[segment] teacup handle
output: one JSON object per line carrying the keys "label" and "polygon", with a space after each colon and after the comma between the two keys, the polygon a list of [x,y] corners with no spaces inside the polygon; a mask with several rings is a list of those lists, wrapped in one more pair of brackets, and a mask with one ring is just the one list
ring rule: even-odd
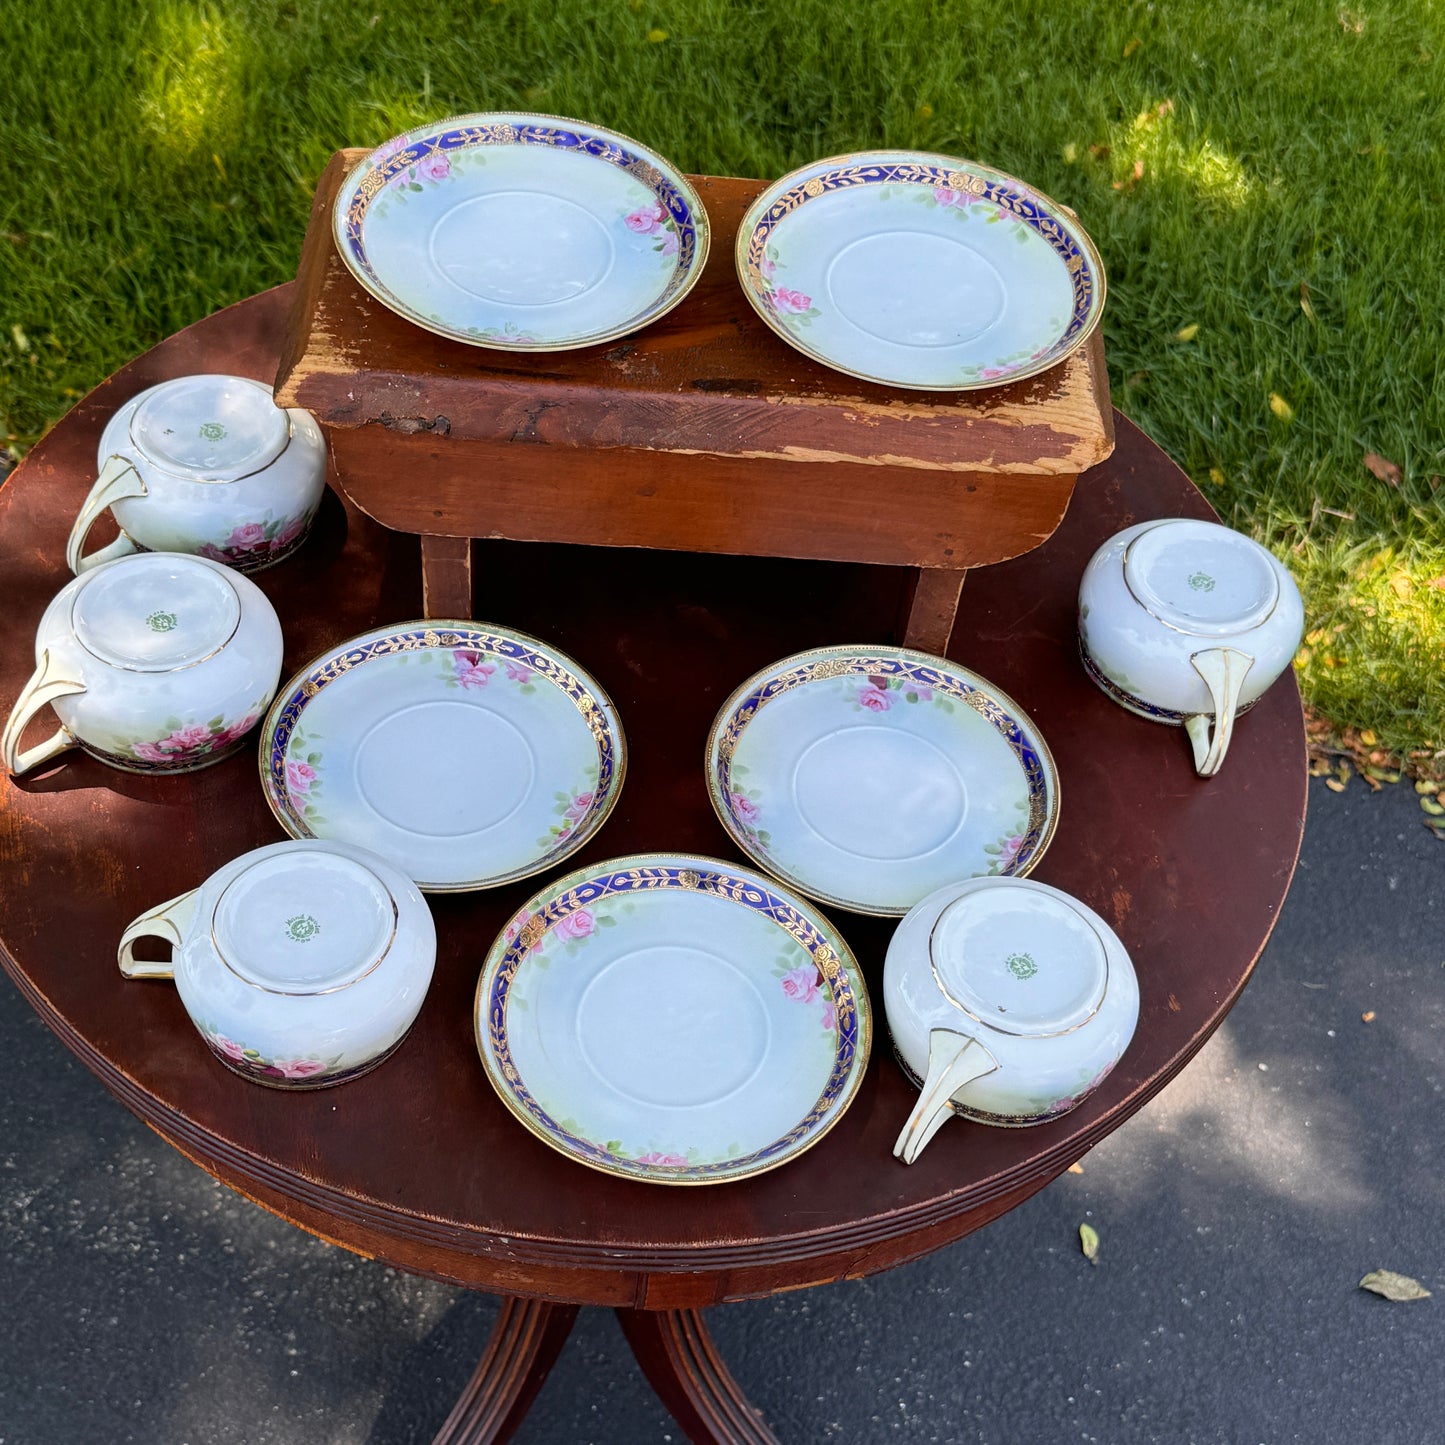
{"label": "teacup handle", "polygon": [[106,462],[85,501],[70,532],[66,549],[66,562],[73,574],[77,575],[99,564],[136,551],[137,547],[123,531],[115,541],[87,556],[81,556],[84,542],[91,528],[103,512],[120,499],[147,496],[146,484],[132,463],[121,455],[112,455]]}
{"label": "teacup handle", "polygon": [[[1185,723],[1193,748],[1196,771],[1202,777],[1211,777],[1219,770],[1230,742],[1243,684],[1255,658],[1236,649],[1224,647],[1191,654],[1191,663],[1210,691],[1214,713],[1198,713],[1185,718]],[[1213,736],[1209,727],[1213,721]]]}
{"label": "teacup handle", "polygon": [[147,911],[132,922],[123,932],[117,949],[117,960],[121,972],[125,978],[174,979],[174,952],[171,960],[160,962],[135,959],[133,950],[135,942],[142,937],[158,937],[170,943],[174,951],[180,948],[194,918],[199,898],[200,889],[193,889]]}
{"label": "teacup handle", "polygon": [[26,750],[20,750],[20,739],[28,723],[45,705],[62,696],[84,692],[84,684],[62,676],[48,649],[43,649],[39,664],[19,696],[0,735],[0,750],[6,767],[12,776],[17,776],[76,744],[75,736],[64,724],[46,741]]}
{"label": "teacup handle", "polygon": [[928,1072],[919,1099],[895,1144],[893,1154],[907,1164],[913,1163],[951,1113],[950,1104],[953,1095],[966,1084],[999,1068],[998,1060],[976,1039],[948,1029],[935,1028],[930,1031]]}

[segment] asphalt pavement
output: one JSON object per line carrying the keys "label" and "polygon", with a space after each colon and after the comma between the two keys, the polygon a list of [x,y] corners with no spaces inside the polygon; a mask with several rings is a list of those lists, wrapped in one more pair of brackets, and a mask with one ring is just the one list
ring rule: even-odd
{"label": "asphalt pavement", "polygon": [[[1338,796],[1313,783],[1302,861],[1276,931],[1244,996],[1214,1038],[1166,1091],[1068,1173],[1002,1220],[926,1259],[871,1279],[719,1308],[709,1318],[720,1352],[784,1442],[1103,1442],[1107,1445],[1428,1445],[1445,1437],[1445,848],[1428,833],[1408,783],[1372,796],[1358,780]],[[0,983],[0,1044],[10,1077],[0,1109],[0,1445],[409,1445],[430,1440],[471,1371],[498,1306],[492,1299],[405,1275],[319,1242],[219,1186],[134,1119],[57,1042],[8,983]],[[522,1445],[643,1445],[684,1439],[643,1380],[609,1311],[586,1311],[518,1438]],[[1417,1278],[1435,1298],[1394,1304],[1357,1288],[1365,1273],[1382,1266]],[[1077,1228],[1088,1221],[1101,1238],[1097,1265],[1082,1258]]]}

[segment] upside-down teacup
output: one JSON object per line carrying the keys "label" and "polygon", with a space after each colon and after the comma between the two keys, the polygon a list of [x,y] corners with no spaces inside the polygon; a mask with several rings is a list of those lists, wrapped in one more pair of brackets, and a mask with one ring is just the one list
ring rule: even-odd
{"label": "upside-down teacup", "polygon": [[[141,392],[118,409],[104,429],[98,451],[99,475],[70,530],[66,560],[74,574],[137,550],[191,552],[248,572],[279,562],[304,541],[324,491],[325,445],[318,425],[305,410],[277,408],[270,386],[243,377],[200,373],[167,381]],[[92,525],[109,509],[122,532],[115,541],[84,557],[81,550]]]}
{"label": "upside-down teacup", "polygon": [[995,1125],[1021,1126],[1044,1123],[1076,1107],[1102,1083],[1133,1037],[1140,1001],[1130,958],[1116,934],[1097,914],[1069,894],[1030,879],[987,877],[949,885],[919,902],[900,923],[888,949],[883,983],[887,1020],[900,1064],[922,1093],[895,1145],[894,1155],[911,1164],[951,1114]]}
{"label": "upside-down teacup", "polygon": [[[187,1013],[220,1063],[249,1079],[283,1088],[314,1088],[344,1082],[380,1064],[406,1035],[424,1000],[435,963],[435,927],[426,902],[409,878],[377,855],[341,842],[306,840],[271,844],[230,861],[199,887],[145,912],[124,930],[117,950],[124,977],[173,979]],[[134,944],[148,935],[170,942],[173,957],[166,963],[135,959]]]}
{"label": "upside-down teacup", "polygon": [[1267,549],[1242,534],[1216,523],[1176,517],[1137,524],[1115,535],[1096,552],[1083,574],[1079,597],[1079,629],[1082,660],[1091,678],[1115,701],[1142,717],[1185,728],[1192,742],[1196,771],[1211,777],[1222,764],[1237,716],[1249,708],[1290,664],[1304,631],[1300,593],[1288,571]]}
{"label": "upside-down teacup", "polygon": [[[53,598],[40,620],[35,643],[36,669],[19,696],[0,735],[0,753],[10,774],[20,774],[75,745],[111,766],[135,772],[179,772],[209,765],[237,750],[269,704],[278,683],[282,656],[281,628],[271,603],[249,578],[208,559],[176,553],[144,553],[108,562],[72,580]],[[28,722],[49,703],[63,724],[49,739],[26,750],[19,745]]]}

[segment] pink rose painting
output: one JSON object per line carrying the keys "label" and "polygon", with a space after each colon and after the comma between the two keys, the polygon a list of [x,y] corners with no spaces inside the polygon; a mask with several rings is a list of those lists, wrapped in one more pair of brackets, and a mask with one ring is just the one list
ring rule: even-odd
{"label": "pink rose painting", "polygon": [[585,792],[575,796],[566,808],[564,815],[568,823],[574,825],[583,818],[592,804],[594,797],[593,792]]}
{"label": "pink rose painting", "polygon": [[965,208],[972,203],[974,198],[967,193],[943,187],[938,187],[933,190],[934,199],[940,206],[949,207]]}
{"label": "pink rose painting", "polygon": [[286,777],[288,791],[294,800],[304,800],[317,776],[315,769],[305,761],[288,761],[286,765]]}
{"label": "pink rose painting", "polygon": [[804,314],[812,307],[811,298],[801,292],[784,287],[775,287],[766,297],[775,310],[783,314]]}
{"label": "pink rose painting", "polygon": [[421,160],[415,168],[418,178],[429,181],[438,182],[447,178],[451,169],[449,159],[439,151],[433,151]]}
{"label": "pink rose painting", "polygon": [[761,809],[752,801],[740,793],[735,792],[730,795],[731,809],[735,818],[746,825],[753,826],[758,822],[761,816]]}
{"label": "pink rose painting", "polygon": [[593,915],[585,909],[578,909],[563,916],[554,926],[553,932],[563,940],[583,939],[591,935],[596,927]]}
{"label": "pink rose painting", "polygon": [[1015,863],[1025,840],[1024,835],[1015,835],[1006,840],[999,855],[998,864],[1000,872],[1007,872]]}
{"label": "pink rose painting", "polygon": [[220,748],[225,747],[237,741],[252,729],[259,720],[259,713],[251,713],[238,722],[226,726],[215,736],[215,747]]}
{"label": "pink rose painting", "polygon": [[796,1002],[809,1003],[817,996],[818,976],[816,967],[811,964],[801,965],[783,974],[781,980],[783,991],[788,998]]}
{"label": "pink rose painting", "polygon": [[822,1016],[822,1026],[825,1031],[832,1032],[836,1026],[836,1008],[831,998],[825,1000]]}
{"label": "pink rose painting", "polygon": [[297,516],[276,520],[268,517],[264,522],[251,522],[236,526],[220,545],[207,543],[198,549],[199,554],[215,561],[245,569],[257,566],[274,558],[291,547],[303,534],[310,521],[310,513],[303,513]]}
{"label": "pink rose painting", "polygon": [[313,1059],[297,1059],[287,1061],[277,1060],[273,1067],[284,1077],[290,1079],[299,1079],[309,1077],[324,1071],[325,1066],[321,1061]]}
{"label": "pink rose painting", "polygon": [[508,678],[515,683],[524,684],[530,681],[533,676],[531,669],[519,663],[509,659],[504,659],[504,667]]}
{"label": "pink rose painting", "polygon": [[258,714],[253,712],[240,721],[228,724],[224,721],[214,726],[199,723],[179,726],[164,738],[129,743],[129,749],[134,758],[142,762],[175,768],[183,768],[223,751],[238,741],[257,721]]}
{"label": "pink rose painting", "polygon": [[646,1165],[685,1166],[688,1161],[684,1156],[671,1153],[651,1152],[637,1157],[635,1162]]}
{"label": "pink rose painting", "polygon": [[473,651],[463,651],[459,650],[452,653],[456,681],[464,688],[476,690],[486,686],[489,679],[496,669],[496,664],[488,659],[486,655]]}
{"label": "pink rose painting", "polygon": [[624,225],[635,234],[653,238],[656,243],[653,249],[660,252],[665,256],[673,256],[678,252],[679,244],[676,229],[664,208],[655,201],[637,209],[624,217]]}
{"label": "pink rose painting", "polygon": [[230,1059],[239,1062],[245,1058],[245,1051],[243,1045],[223,1036],[213,1035],[210,1040],[216,1049]]}
{"label": "pink rose painting", "polygon": [[857,693],[857,700],[861,706],[873,712],[880,713],[888,711],[892,705],[892,700],[887,691],[870,682]]}
{"label": "pink rose painting", "polygon": [[663,223],[665,214],[660,204],[654,203],[642,207],[624,217],[624,223],[628,229],[638,234],[647,235],[654,234]]}

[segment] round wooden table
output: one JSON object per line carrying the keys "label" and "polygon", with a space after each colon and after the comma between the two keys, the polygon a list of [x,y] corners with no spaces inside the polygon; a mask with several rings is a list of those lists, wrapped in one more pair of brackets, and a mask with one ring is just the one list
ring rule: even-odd
{"label": "round wooden table", "polygon": [[[569,1161],[521,1128],[492,1091],[475,1052],[471,997],[492,937],[536,884],[432,899],[440,944],[434,983],[411,1036],[383,1068],[334,1090],[293,1094],[256,1087],[228,1072],[206,1051],[170,985],[122,981],[114,957],[122,926],[145,908],[197,884],[228,859],[281,836],[261,796],[253,754],[173,778],[122,774],[76,751],[0,789],[0,953],[7,971],[42,1018],[118,1098],[190,1158],[237,1191],[319,1236],[410,1271],[507,1296],[471,1384],[437,1438],[452,1445],[505,1439],[516,1428],[561,1349],[579,1304],[613,1306],[647,1377],[693,1441],[772,1441],[711,1346],[701,1307],[880,1271],[959,1239],[1022,1202],[1129,1117],[1185,1065],[1236,1001],[1280,911],[1301,842],[1306,789],[1302,716],[1293,681],[1281,681],[1239,725],[1223,772],[1201,782],[1182,733],[1125,714],[1086,679],[1075,649],[1075,594],[1084,563],[1106,536],[1144,517],[1213,514],[1185,476],[1131,424],[1119,417],[1116,454],[1080,479],[1066,519],[1051,540],[1025,557],[970,575],[949,653],[1016,697],[1048,738],[1061,774],[1061,826],[1035,876],[1083,899],[1112,923],[1134,958],[1143,995],[1136,1039],[1107,1083],[1076,1111],[1046,1126],[1016,1131],[951,1121],[912,1168],[890,1150],[914,1096],[888,1049],[880,992],[889,921],[838,915],[869,981],[879,1038],[862,1090],[838,1126],[798,1161],[749,1181],[680,1191],[601,1175]],[[907,574],[883,567],[487,542],[480,553],[477,616],[553,640],[596,675],[617,703],[631,744],[630,773],[614,817],[571,866],[661,848],[735,856],[706,799],[702,744],[717,705],[752,670],[804,646],[886,640]],[[32,452],[0,492],[0,571],[7,603],[0,657],[0,709],[8,708],[33,666],[32,635],[46,602],[65,581],[64,538],[92,480],[101,425],[124,399],[160,379],[203,370],[273,378],[291,287],[282,287],[202,320],[129,364],[78,405]],[[286,635],[286,673],[357,631],[422,615],[416,539],[385,530],[329,495],[314,536],[296,556],[256,579],[276,605]]]}

